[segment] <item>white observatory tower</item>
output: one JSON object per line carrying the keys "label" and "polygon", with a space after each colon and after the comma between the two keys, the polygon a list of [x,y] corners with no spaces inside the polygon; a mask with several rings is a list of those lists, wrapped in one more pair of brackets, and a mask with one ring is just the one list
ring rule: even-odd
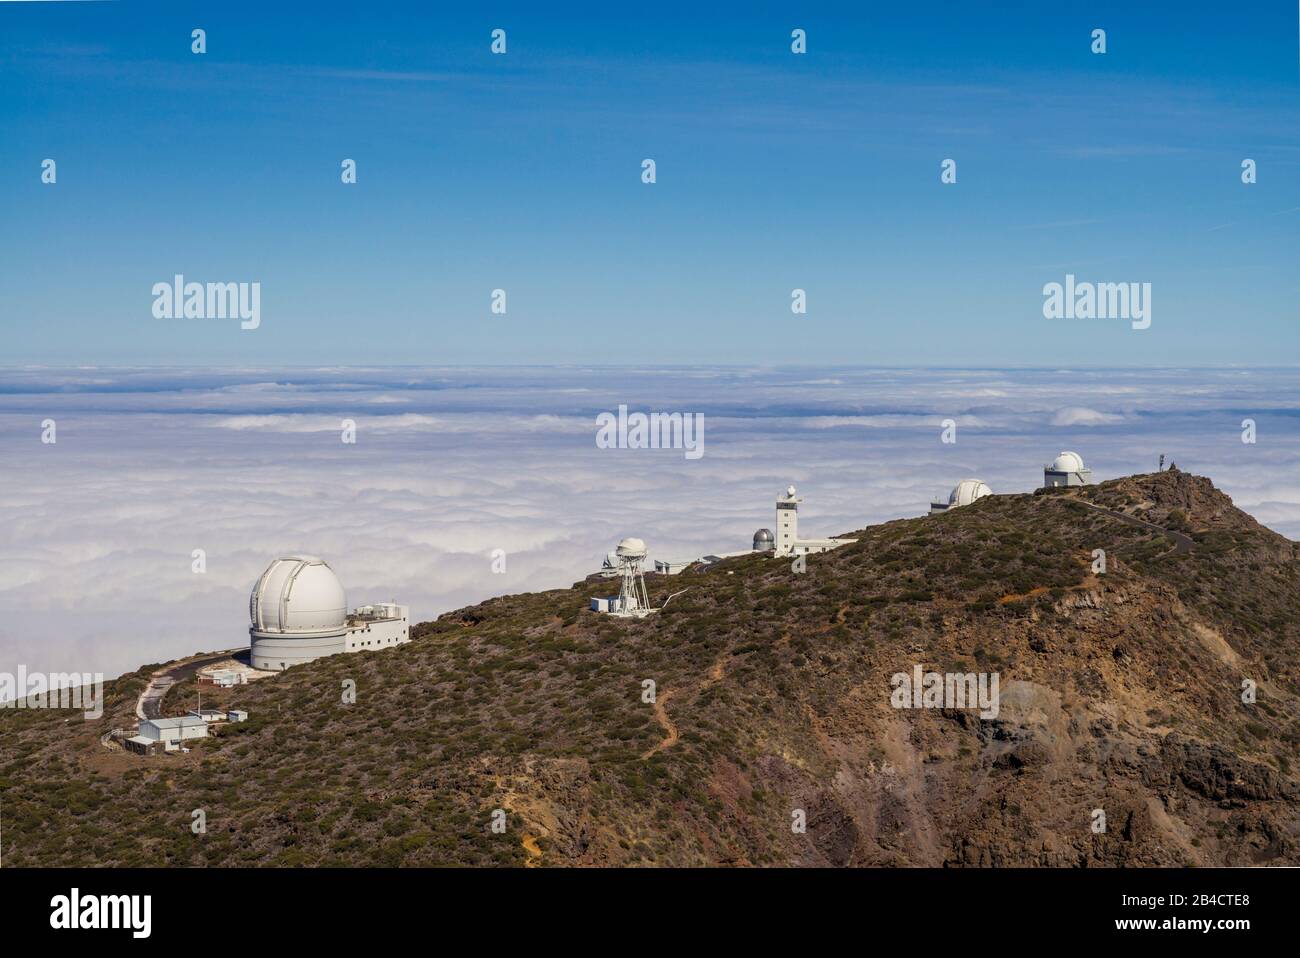
{"label": "white observatory tower", "polygon": [[838,538],[800,538],[798,527],[798,505],[804,500],[797,496],[795,486],[789,485],[784,495],[776,500],[776,529],[774,541],[771,531],[762,529],[755,533],[753,551],[769,552],[773,556],[780,557],[793,555],[798,556],[824,552],[854,543],[856,539]]}
{"label": "white observatory tower", "polygon": [[788,556],[794,552],[795,543],[798,539],[798,504],[803,501],[796,493],[795,485],[789,485],[784,497],[779,497],[776,502],[776,525],[775,556]]}
{"label": "white observatory tower", "polygon": [[647,546],[641,538],[629,537],[620,541],[615,551],[615,555],[622,580],[622,585],[617,607],[611,614],[624,617],[639,617],[647,615],[653,611],[650,606],[643,576],[643,565],[647,555]]}

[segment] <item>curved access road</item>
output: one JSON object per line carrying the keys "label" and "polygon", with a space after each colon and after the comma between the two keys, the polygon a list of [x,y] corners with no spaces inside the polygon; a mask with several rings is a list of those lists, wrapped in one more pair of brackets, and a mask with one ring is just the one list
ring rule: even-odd
{"label": "curved access road", "polygon": [[136,715],[140,720],[161,718],[162,701],[167,691],[179,681],[192,675],[201,668],[231,658],[245,649],[239,648],[179,661],[163,668],[152,675],[150,681],[137,700]]}
{"label": "curved access road", "polygon": [[1132,525],[1148,529],[1162,534],[1170,539],[1175,545],[1169,554],[1185,554],[1191,551],[1194,544],[1192,539],[1185,534],[1167,529],[1145,520],[1087,502],[1081,499],[1073,499],[1088,508],[1098,511]]}

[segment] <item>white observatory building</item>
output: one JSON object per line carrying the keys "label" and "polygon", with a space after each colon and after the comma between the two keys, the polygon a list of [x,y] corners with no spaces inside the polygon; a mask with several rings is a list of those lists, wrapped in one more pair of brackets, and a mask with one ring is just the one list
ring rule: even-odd
{"label": "white observatory building", "polygon": [[810,539],[800,538],[798,530],[798,504],[804,500],[796,495],[796,487],[792,485],[787,488],[785,495],[776,500],[776,527],[774,547],[770,549],[759,549],[760,541],[765,530],[759,530],[754,537],[754,551],[770,551],[777,557],[825,552],[843,545],[852,544],[858,540],[842,538]]}
{"label": "white observatory building", "polygon": [[930,514],[945,512],[951,509],[968,505],[979,499],[992,494],[991,488],[980,479],[968,478],[960,481],[950,493],[947,502],[939,501],[933,501],[930,506]]}
{"label": "white observatory building", "polygon": [[1071,451],[1062,451],[1051,464],[1044,466],[1044,488],[1086,485],[1090,483],[1091,469],[1084,466],[1082,458],[1076,453]]}
{"label": "white observatory building", "polygon": [[621,540],[616,549],[610,556],[615,560],[622,583],[620,594],[615,597],[591,599],[592,611],[603,612],[616,617],[643,617],[655,611],[650,604],[644,580],[643,566],[648,553],[646,543],[640,538],[628,537]]}
{"label": "white observatory building", "polygon": [[257,670],[277,671],[333,654],[389,647],[409,641],[409,607],[388,603],[364,606],[348,614],[345,591],[335,572],[325,561],[315,556],[293,555],[275,558],[256,582],[250,595],[250,664]]}

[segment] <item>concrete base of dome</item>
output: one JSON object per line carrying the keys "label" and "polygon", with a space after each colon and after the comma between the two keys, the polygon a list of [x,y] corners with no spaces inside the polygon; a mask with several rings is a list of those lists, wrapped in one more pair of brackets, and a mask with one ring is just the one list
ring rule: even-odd
{"label": "concrete base of dome", "polygon": [[345,652],[347,648],[346,631],[323,634],[262,633],[250,630],[250,663],[253,668],[264,671],[278,671],[323,657]]}
{"label": "concrete base of dome", "polygon": [[357,610],[343,630],[317,633],[268,633],[250,629],[250,664],[260,671],[278,671],[324,657],[347,652],[375,651],[410,641],[409,607],[405,606],[385,605]]}
{"label": "concrete base of dome", "polygon": [[1069,472],[1058,471],[1049,469],[1044,469],[1044,488],[1070,487],[1090,485],[1091,470],[1086,467],[1077,471]]}

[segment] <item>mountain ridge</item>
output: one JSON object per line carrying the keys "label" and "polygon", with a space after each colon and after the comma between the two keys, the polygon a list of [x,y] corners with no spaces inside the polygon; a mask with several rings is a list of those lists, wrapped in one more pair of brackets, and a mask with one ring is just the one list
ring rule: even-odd
{"label": "mountain ridge", "polygon": [[[646,576],[653,602],[686,588],[667,608],[643,620],[615,620],[584,608],[598,579],[544,592],[497,597],[414,626],[409,646],[320,660],[243,688],[211,694],[249,709],[250,722],[223,728],[188,755],[148,760],[106,752],[97,738],[130,710],[151,666],[111,683],[105,718],[69,733],[57,713],[0,712],[0,771],[8,864],[505,865],[1167,866],[1300,863],[1300,795],[1291,765],[1300,732],[1298,546],[1242,513],[1207,479],[1172,470],[1079,487],[988,497],[941,515],[888,522],[851,533],[857,543],[809,558],[802,574],[787,561],[752,554],[672,577]],[[998,673],[1000,713],[991,721],[966,708],[894,709],[889,677],[919,668],[940,673]],[[209,831],[192,835],[189,814],[204,808]],[[169,692],[168,709],[182,711],[189,689]],[[340,702],[343,680],[356,682],[356,704]],[[1242,702],[1244,679],[1257,683],[1257,702]],[[490,830],[495,810],[504,811],[505,832]],[[1106,552],[1106,572],[1094,572],[1098,548]]]}

